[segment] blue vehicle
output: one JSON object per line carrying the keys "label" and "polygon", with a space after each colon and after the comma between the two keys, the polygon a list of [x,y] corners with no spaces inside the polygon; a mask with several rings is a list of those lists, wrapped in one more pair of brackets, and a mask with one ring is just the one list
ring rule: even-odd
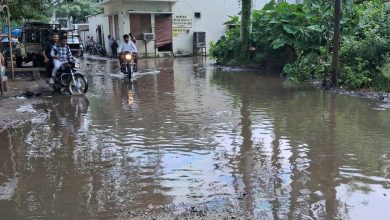
{"label": "blue vehicle", "polygon": [[[13,36],[19,38],[22,36],[22,28],[20,27],[12,27],[11,32],[11,36]],[[8,35],[8,30],[9,30],[8,26],[5,26],[2,31],[2,32],[4,35]]]}

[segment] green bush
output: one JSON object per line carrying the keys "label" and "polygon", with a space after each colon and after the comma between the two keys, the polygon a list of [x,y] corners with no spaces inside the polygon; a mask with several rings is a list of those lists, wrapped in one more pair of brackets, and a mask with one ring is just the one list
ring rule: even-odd
{"label": "green bush", "polygon": [[[286,3],[277,4],[273,1],[265,5],[263,9],[253,11],[252,18],[252,32],[250,38],[251,47],[255,48],[248,60],[238,60],[240,50],[239,29],[237,28],[228,31],[225,36],[215,43],[211,44],[210,53],[220,63],[231,65],[240,65],[251,64],[269,67],[283,67],[283,74],[296,81],[302,81],[329,77],[331,64],[333,33],[333,2],[324,0],[307,0],[301,5],[290,5]],[[351,0],[345,0],[343,7],[343,17],[341,23],[341,33],[342,37],[339,64],[339,84],[352,89],[372,88],[389,91],[390,87],[389,67],[390,41],[390,14],[386,12],[382,0],[361,1]],[[232,17],[227,23],[238,24],[238,17]]]}
{"label": "green bush", "polygon": [[385,72],[388,61],[386,54],[390,54],[390,16],[384,12],[383,2],[377,1],[371,1],[361,4],[359,8],[356,8],[356,14],[360,16],[355,29],[355,34],[345,36],[341,46],[340,55],[340,83],[345,86],[353,89],[372,88],[389,91],[390,89],[390,78],[385,77],[384,70]]}
{"label": "green bush", "polygon": [[388,80],[390,80],[390,53],[389,53],[385,56],[384,61],[384,63],[380,69],[381,76],[387,79]]}
{"label": "green bush", "polygon": [[217,62],[226,64],[232,61],[232,60],[236,60],[239,54],[240,50],[240,46],[239,37],[240,33],[238,29],[231,29],[219,40],[215,43],[211,41],[209,52],[210,50],[210,55],[216,58]]}

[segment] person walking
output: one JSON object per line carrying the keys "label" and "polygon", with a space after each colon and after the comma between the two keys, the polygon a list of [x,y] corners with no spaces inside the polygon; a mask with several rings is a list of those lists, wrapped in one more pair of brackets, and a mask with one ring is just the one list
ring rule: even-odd
{"label": "person walking", "polygon": [[117,54],[118,46],[119,46],[117,40],[113,37],[110,35],[108,36],[111,49],[112,53],[112,57],[116,57],[119,55]]}

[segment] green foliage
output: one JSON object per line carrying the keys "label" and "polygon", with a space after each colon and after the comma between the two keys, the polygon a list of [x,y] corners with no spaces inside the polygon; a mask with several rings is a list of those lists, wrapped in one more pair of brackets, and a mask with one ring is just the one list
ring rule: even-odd
{"label": "green foliage", "polygon": [[368,88],[370,87],[381,90],[390,90],[390,78],[386,77],[386,67],[388,64],[388,55],[390,52],[390,18],[389,14],[384,13],[383,3],[379,1],[369,1],[361,4],[360,7],[354,7],[355,13],[360,18],[357,23],[355,30],[355,34],[351,35],[346,35],[342,44],[340,56],[341,69],[340,78],[341,84],[354,89]]}
{"label": "green foliage", "polygon": [[321,77],[325,71],[327,71],[330,67],[330,60],[325,60],[324,57],[317,53],[312,52],[307,54],[302,53],[298,58],[296,62],[286,64],[283,69],[286,76],[295,81],[304,81]]}
{"label": "green foliage", "polygon": [[[250,45],[256,49],[250,58],[245,60],[238,60],[240,43],[237,39],[238,34],[237,30],[231,30],[222,38],[211,46],[210,51],[212,56],[216,58],[218,62],[229,64],[236,63],[266,66],[270,64],[275,67],[284,66],[283,73],[288,77],[297,81],[301,81],[319,78],[329,75],[332,51],[333,29],[333,1],[319,0],[306,0],[304,5],[291,5],[287,3],[281,3],[277,4],[273,1],[265,5],[263,9],[252,11],[252,32],[249,37]],[[362,1],[350,0],[344,0],[343,13],[341,24],[341,32],[342,38],[339,65],[340,65],[340,85],[355,89],[366,88],[374,88],[382,90],[390,90],[389,67],[389,57],[385,55],[390,53],[390,24],[389,13],[387,13],[381,0]]]}
{"label": "green foliage", "polygon": [[[9,5],[10,9],[11,19],[13,24],[21,24],[25,20],[31,21],[32,20],[39,21],[43,21],[47,22],[52,15],[53,9],[57,9],[57,17],[68,17],[72,16],[74,20],[74,23],[79,23],[86,22],[86,15],[96,14],[102,10],[92,5],[98,2],[95,0],[77,0],[71,3],[61,0],[19,0],[18,4]],[[6,13],[2,13],[3,21],[4,22],[7,15]]]}
{"label": "green foliage", "polygon": [[98,8],[93,5],[98,1],[94,0],[76,0],[75,2],[69,3],[64,2],[59,5],[56,9],[57,16],[60,17],[72,17],[74,23],[83,23],[87,21],[86,16],[91,15],[97,14],[102,10]]}
{"label": "green foliage", "polygon": [[[11,19],[13,23],[20,23],[23,19],[30,20],[36,20],[47,19],[51,14],[50,10],[47,9],[51,7],[52,1],[50,0],[19,0],[19,4],[10,5],[9,7],[10,9]],[[1,15],[5,18],[8,14],[4,13]]]}
{"label": "green foliage", "polygon": [[215,43],[211,42],[210,46],[210,50],[211,56],[215,57],[217,61],[217,62],[224,63],[226,64],[230,62],[235,62],[233,61],[238,60],[238,57],[240,49],[240,44],[239,37],[240,33],[239,29],[235,28],[230,30],[219,40]]}
{"label": "green foliage", "polygon": [[388,80],[390,80],[390,53],[386,55],[384,59],[384,63],[380,69],[380,72],[382,76],[383,77]]}
{"label": "green foliage", "polygon": [[225,22],[224,25],[240,25],[239,17],[237,16],[229,16],[230,20]]}

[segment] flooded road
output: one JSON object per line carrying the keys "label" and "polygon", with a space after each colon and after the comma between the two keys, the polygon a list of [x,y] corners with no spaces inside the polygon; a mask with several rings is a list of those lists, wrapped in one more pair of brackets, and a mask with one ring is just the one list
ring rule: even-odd
{"label": "flooded road", "polygon": [[118,72],[117,63],[109,60],[86,60],[84,64],[90,84],[90,90],[86,97],[53,96],[48,98],[53,107],[48,108],[49,114],[37,116],[33,121],[19,128],[0,133],[0,219],[114,219],[118,217],[129,217],[132,211],[169,205],[195,206],[199,204],[207,204],[216,212],[232,209],[238,218],[260,219],[388,219],[390,212],[390,110],[384,108],[375,100],[333,94],[308,87],[294,85],[266,72],[230,72],[218,70],[197,58],[179,58],[177,59],[141,60],[140,69],[146,72],[132,84],[115,76]]}

